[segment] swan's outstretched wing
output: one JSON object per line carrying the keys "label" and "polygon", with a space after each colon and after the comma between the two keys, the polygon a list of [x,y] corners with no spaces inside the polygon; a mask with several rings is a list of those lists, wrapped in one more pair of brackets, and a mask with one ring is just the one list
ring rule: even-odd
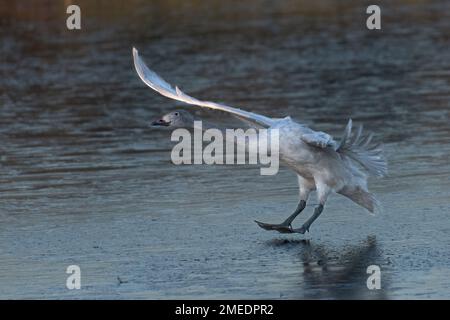
{"label": "swan's outstretched wing", "polygon": [[336,147],[336,143],[331,136],[323,132],[316,132],[312,131],[314,132],[303,134],[301,137],[302,141],[310,145],[321,148],[331,147],[335,148]]}
{"label": "swan's outstretched wing", "polygon": [[141,80],[151,88],[162,95],[172,99],[184,102],[190,104],[222,111],[228,112],[242,118],[244,118],[251,122],[268,127],[274,123],[274,119],[257,114],[239,109],[216,103],[208,101],[201,101],[184,93],[177,87],[174,88],[168,83],[154,72],[150,70],[139,56],[138,51],[133,47],[133,55],[135,68]]}

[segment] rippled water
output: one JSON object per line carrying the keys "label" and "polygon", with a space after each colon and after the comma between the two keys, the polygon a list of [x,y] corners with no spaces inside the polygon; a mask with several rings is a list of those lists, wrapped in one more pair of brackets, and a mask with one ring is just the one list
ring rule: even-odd
{"label": "rippled water", "polygon": [[[159,1],[76,1],[82,8],[82,31],[68,31],[65,27],[65,7],[70,1],[47,1],[39,6],[25,1],[1,2],[0,153],[0,298],[326,298],[450,298],[449,212],[450,208],[450,124],[450,3],[446,1],[378,1],[382,9],[382,31],[370,31],[365,28],[366,5],[358,1],[280,1]],[[343,197],[333,196],[308,237],[264,232],[252,220],[280,222],[297,206],[296,176],[284,168],[276,177],[261,177],[257,168],[242,166],[173,166],[170,160],[171,145],[168,133],[149,129],[148,123],[164,113],[183,106],[158,96],[142,84],[132,67],[131,46],[136,46],[149,64],[171,82],[193,95],[277,117],[286,115],[339,137],[349,116],[377,134],[375,138],[385,143],[390,172],[389,177],[369,183],[384,205],[383,214],[373,217]],[[65,286],[67,265],[78,264],[82,271],[82,290],[69,291]],[[366,288],[366,268],[373,263],[382,269],[382,290],[370,291]],[[214,121],[216,113],[196,111],[198,116]],[[313,200],[296,224],[312,212]]]}

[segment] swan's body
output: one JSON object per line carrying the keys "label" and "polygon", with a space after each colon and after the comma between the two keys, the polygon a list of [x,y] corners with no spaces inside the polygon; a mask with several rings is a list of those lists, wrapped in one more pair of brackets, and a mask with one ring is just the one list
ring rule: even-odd
{"label": "swan's body", "polygon": [[[344,195],[371,212],[377,207],[378,203],[374,196],[367,190],[367,181],[368,175],[379,176],[385,175],[387,171],[386,161],[379,145],[371,146],[371,135],[362,136],[362,127],[360,127],[356,135],[351,134],[352,123],[350,119],[340,143],[338,143],[327,133],[315,131],[294,121],[290,117],[280,118],[272,118],[239,109],[208,101],[202,101],[187,95],[176,87],[174,88],[146,66],[139,56],[137,50],[133,48],[134,63],[139,76],[152,89],[169,98],[190,104],[217,110],[228,112],[258,128],[279,129],[279,147],[280,161],[286,165],[298,175],[300,202],[295,212],[281,224],[269,224],[257,222],[262,228],[282,232],[296,232],[303,233],[308,230],[313,221],[320,215],[329,194],[335,192]],[[319,204],[315,209],[313,216],[299,229],[292,229],[291,224],[294,219],[305,207],[310,192],[316,190]],[[164,122],[170,125],[170,121],[159,120]]]}

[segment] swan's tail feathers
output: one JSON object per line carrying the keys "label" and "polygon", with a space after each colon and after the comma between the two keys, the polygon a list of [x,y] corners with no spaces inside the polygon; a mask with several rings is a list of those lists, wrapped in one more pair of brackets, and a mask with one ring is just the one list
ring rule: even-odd
{"label": "swan's tail feathers", "polygon": [[370,175],[380,177],[387,175],[387,162],[383,152],[383,148],[382,144],[377,144],[371,143],[373,135],[372,133],[367,134],[363,134],[363,128],[361,125],[356,133],[357,134],[352,133],[352,121],[350,118],[349,120],[340,143],[336,151],[361,165]]}
{"label": "swan's tail feathers", "polygon": [[360,187],[344,187],[343,189],[337,192],[347,197],[359,205],[365,208],[370,212],[374,214],[382,211],[381,203],[376,199],[375,195],[365,190]]}

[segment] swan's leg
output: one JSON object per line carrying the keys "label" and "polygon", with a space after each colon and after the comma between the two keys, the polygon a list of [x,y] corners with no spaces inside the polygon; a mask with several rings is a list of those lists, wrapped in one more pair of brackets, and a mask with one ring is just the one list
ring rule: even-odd
{"label": "swan's leg", "polygon": [[255,220],[256,223],[262,228],[266,230],[273,230],[277,231],[281,233],[292,233],[293,231],[291,224],[294,219],[303,211],[306,206],[306,202],[312,189],[315,186],[312,182],[305,179],[298,175],[299,189],[299,193],[300,201],[296,209],[285,221],[280,224],[271,224],[260,222]]}
{"label": "swan's leg", "polygon": [[289,216],[283,223],[279,224],[271,224],[260,222],[255,220],[256,223],[262,228],[266,230],[275,230],[280,232],[281,233],[291,233],[293,229],[292,230],[291,224],[293,220],[297,217],[297,215],[301,213],[306,206],[306,201],[301,199],[294,213]]}
{"label": "swan's leg", "polygon": [[322,212],[327,198],[331,190],[327,185],[323,184],[318,184],[317,187],[317,192],[319,203],[319,204],[315,209],[313,214],[302,226],[302,227],[296,229],[292,229],[292,232],[304,234],[307,230],[309,233],[309,229],[312,223],[319,217]]}

